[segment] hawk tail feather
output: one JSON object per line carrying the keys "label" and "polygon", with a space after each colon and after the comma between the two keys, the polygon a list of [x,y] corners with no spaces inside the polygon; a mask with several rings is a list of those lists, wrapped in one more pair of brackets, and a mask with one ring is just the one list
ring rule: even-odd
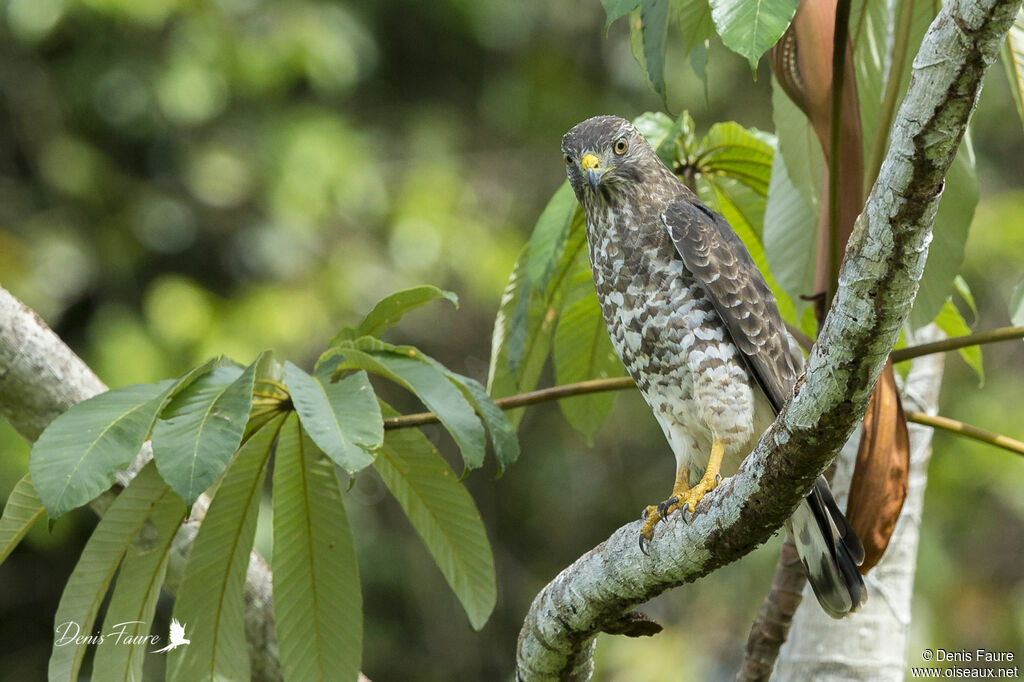
{"label": "hawk tail feather", "polygon": [[864,558],[863,546],[838,507],[824,478],[819,476],[811,493],[801,504],[791,518],[788,525],[815,595],[823,610],[834,618],[841,618],[858,609],[868,596],[858,569]]}

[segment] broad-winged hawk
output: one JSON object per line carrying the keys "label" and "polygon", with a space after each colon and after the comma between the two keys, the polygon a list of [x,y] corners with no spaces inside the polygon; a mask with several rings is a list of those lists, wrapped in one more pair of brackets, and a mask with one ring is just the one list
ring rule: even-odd
{"label": "broad-winged hawk", "polygon": [[[644,550],[659,519],[678,509],[694,509],[697,502],[718,484],[722,474],[731,475],[784,405],[801,370],[802,356],[791,344],[772,293],[741,240],[722,216],[708,208],[665,166],[635,127],[617,116],[597,116],[575,126],[561,140],[568,178],[585,212],[589,252],[598,298],[615,349],[645,397],[673,450],[677,464],[673,493],[665,502],[647,508],[639,542]],[[821,477],[787,524],[818,600],[826,612],[837,618],[857,609],[867,595],[857,567],[863,559],[862,545],[835,503],[825,480]]]}

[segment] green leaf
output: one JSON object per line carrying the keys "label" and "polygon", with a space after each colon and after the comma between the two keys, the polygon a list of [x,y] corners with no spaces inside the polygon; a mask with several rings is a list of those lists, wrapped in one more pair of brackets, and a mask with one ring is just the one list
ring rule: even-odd
{"label": "green leaf", "polygon": [[781,155],[785,160],[784,164],[791,184],[797,189],[807,206],[811,208],[817,218],[821,196],[824,160],[819,141],[807,117],[785,93],[777,80],[773,78],[772,91],[773,121],[778,139],[776,156]]}
{"label": "green leaf", "polygon": [[708,0],[684,0],[679,10],[679,20],[685,52],[688,57],[695,48],[702,47],[708,40],[716,35],[715,28],[711,13],[711,8]]}
{"label": "green leaf", "polygon": [[148,517],[125,552],[105,617],[102,632],[109,639],[96,648],[91,677],[98,680],[122,680],[126,682],[143,679],[143,665],[146,652],[155,648],[148,637],[167,568],[171,543],[186,513],[186,506],[176,494],[165,494],[153,507]]}
{"label": "green leaf", "polygon": [[223,365],[199,379],[174,399],[167,407],[153,429],[153,443],[154,459],[162,476],[189,506],[216,480],[240,443],[248,421],[257,364],[261,362],[262,355],[243,372],[236,367]]}
{"label": "green leaf", "polygon": [[788,27],[796,11],[798,0],[710,0],[711,12],[715,27],[724,44],[730,49],[748,60],[752,70],[756,71],[759,58],[778,41]]}
{"label": "green leaf", "polygon": [[360,670],[362,645],[362,601],[358,569],[352,536],[332,463],[322,456],[295,417],[288,417],[280,433],[273,476],[274,548],[272,563],[274,608],[279,651],[284,678],[288,680],[355,680]]}
{"label": "green leaf", "polygon": [[606,13],[606,18],[604,30],[606,37],[611,24],[620,18],[630,13],[639,4],[640,0],[600,0]]}
{"label": "green leaf", "polygon": [[[471,497],[449,466],[421,432],[415,429],[389,430],[374,466],[421,538],[453,591],[465,610],[473,628],[479,630],[486,622],[496,603],[496,581],[492,553],[480,515]],[[381,404],[385,417],[396,416],[396,412],[387,405]]]}
{"label": "green leaf", "polygon": [[326,374],[309,375],[291,362],[285,364],[285,381],[304,428],[317,445],[332,460],[353,475],[371,463],[373,459],[371,452],[383,442],[384,428],[379,406],[373,389],[365,372],[357,372],[337,382],[331,382]]}
{"label": "green leaf", "polygon": [[[569,275],[569,287],[565,297],[554,339],[553,358],[556,382],[564,384],[593,379],[621,376],[624,369],[612,346],[596,295],[588,258],[585,251],[581,251]],[[569,423],[589,440],[605,420],[612,409],[617,394],[613,392],[601,392],[559,400],[559,407]]]}
{"label": "green leaf", "polygon": [[405,314],[436,299],[448,299],[457,309],[459,304],[457,294],[429,285],[421,285],[393,293],[378,302],[357,328],[345,327],[330,340],[329,346],[337,345],[342,341],[369,335],[378,337],[385,331],[396,324]]}
{"label": "green leaf", "polygon": [[817,208],[809,204],[793,183],[787,170],[785,157],[780,151],[775,154],[764,216],[763,238],[765,257],[779,286],[793,302],[798,314],[809,304],[799,298],[813,291],[816,262],[816,251],[818,219]]}
{"label": "green leaf", "polygon": [[[561,258],[544,292],[533,292],[525,282],[525,250],[511,274],[500,304],[492,336],[491,360],[487,387],[490,396],[497,398],[533,390],[536,386],[550,350],[560,300],[566,285],[568,269],[580,250],[585,249],[585,229],[582,224],[571,229]],[[518,425],[523,416],[524,408],[505,412],[513,425]]]}
{"label": "green leaf", "polygon": [[688,112],[686,110],[675,120],[661,112],[647,112],[636,118],[633,122],[634,126],[642,133],[662,161],[671,169],[675,164],[675,151],[676,143],[680,137],[691,135],[694,127],[693,121]]}
{"label": "green leaf", "polygon": [[134,458],[145,441],[155,418],[159,413],[174,382],[167,381],[159,384],[143,384],[117,388],[76,404],[52,421],[33,445],[30,460],[30,470],[36,492],[46,506],[51,519],[92,500],[114,483],[114,474],[117,469],[125,466]]}
{"label": "green leaf", "polygon": [[132,461],[147,438],[157,417],[169,400],[212,369],[217,360],[212,360],[172,380],[166,380],[157,384],[140,384],[111,390],[74,405],[52,422],[34,444],[30,460],[30,469],[37,494],[47,507],[51,519],[92,500],[113,484],[115,471]]}
{"label": "green leaf", "polygon": [[45,513],[45,508],[36,494],[29,474],[25,474],[14,487],[7,500],[0,521],[0,565],[4,562],[32,526]]}
{"label": "green leaf", "polygon": [[[850,33],[863,135],[863,152],[865,161],[870,159],[875,137],[879,135],[888,138],[889,130],[878,130],[886,76],[890,60],[889,47],[891,43],[894,19],[889,3],[885,0],[857,0],[851,7]],[[790,160],[793,170],[799,170],[798,162],[789,153],[782,141],[783,135],[778,127],[779,119],[776,115],[775,120],[783,151]],[[820,146],[815,138],[814,146],[818,148],[820,158]],[[816,179],[819,185],[821,176],[819,171]]]}
{"label": "green leaf", "polygon": [[421,352],[409,346],[394,346],[363,337],[353,343],[362,345],[355,347],[341,346],[328,350],[318,362],[317,373],[328,372],[335,376],[343,370],[363,370],[385,377],[416,395],[450,433],[460,450],[467,469],[474,469],[482,465],[485,451],[486,438],[484,427],[460,391],[448,381],[440,370],[423,357]]}
{"label": "green leaf", "polygon": [[[751,189],[763,199],[767,194],[771,171],[772,160],[774,152],[769,138],[760,133],[746,129],[734,122],[727,122],[714,124],[703,140],[697,153],[697,170],[707,176],[723,176],[731,178]],[[760,220],[757,224],[759,232]]]}
{"label": "green leaf", "polygon": [[[970,328],[952,301],[947,299],[941,310],[934,320],[935,324],[949,337],[965,336],[971,333]],[[979,383],[979,387],[984,384],[984,375],[981,348],[976,345],[960,348],[958,352],[963,359],[976,373]]]}
{"label": "green leaf", "polygon": [[244,627],[244,586],[267,466],[275,440],[281,431],[284,418],[279,415],[261,428],[238,450],[213,498],[190,552],[174,608],[174,618],[188,628],[191,645],[172,650],[167,656],[168,679],[183,681],[205,679],[243,680],[250,677],[249,660]]}
{"label": "green leaf", "polygon": [[122,557],[129,545],[145,525],[152,510],[173,493],[157,473],[151,461],[117,497],[92,533],[64,589],[54,622],[56,635],[49,663],[48,677],[51,682],[59,680],[77,681],[83,658],[89,645],[87,640],[76,642],[74,637],[91,635],[98,611]]}
{"label": "green leaf", "polygon": [[1024,126],[1024,9],[1020,9],[1017,14],[1014,23],[1010,28],[1002,49],[1003,64],[1009,81],[1011,94],[1016,106],[1020,120]]}
{"label": "green leaf", "polygon": [[1024,280],[1022,280],[1016,286],[1011,294],[1009,305],[1009,314],[1013,325],[1018,326],[1024,325]]}
{"label": "green leaf", "polygon": [[543,291],[565,244],[566,237],[577,212],[578,204],[574,193],[569,183],[565,181],[554,194],[542,212],[535,226],[528,246],[526,272],[528,284],[535,290]]}
{"label": "green leaf", "polygon": [[928,324],[939,314],[951,292],[953,282],[963,262],[965,245],[979,196],[979,188],[970,136],[964,139],[951,167],[947,174],[943,194],[940,200],[933,228],[933,238],[928,250],[928,257],[909,320],[912,329],[918,329]]}
{"label": "green leaf", "polygon": [[518,459],[520,448],[515,428],[504,411],[495,404],[482,385],[475,380],[445,369],[444,374],[459,390],[485,423],[490,434],[498,466],[499,476]]}
{"label": "green leaf", "polygon": [[667,35],[669,0],[641,0],[640,8],[641,24],[640,29],[643,43],[644,69],[651,87],[661,97],[663,104],[667,105],[667,94],[664,74],[665,44]]}
{"label": "green leaf", "polygon": [[957,275],[953,282],[954,291],[959,295],[968,306],[972,313],[974,321],[978,320],[979,312],[975,300],[968,284],[961,275]]}

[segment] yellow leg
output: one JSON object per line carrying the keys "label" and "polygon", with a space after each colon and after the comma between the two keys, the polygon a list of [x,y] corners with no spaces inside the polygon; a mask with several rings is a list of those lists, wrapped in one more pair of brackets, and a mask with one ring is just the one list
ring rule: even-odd
{"label": "yellow leg", "polygon": [[646,551],[646,543],[652,539],[654,526],[660,521],[676,510],[689,508],[691,512],[705,495],[716,487],[721,478],[720,471],[726,446],[716,438],[713,443],[707,467],[701,480],[691,488],[688,484],[689,476],[689,466],[680,467],[677,474],[671,497],[660,504],[647,506],[643,514],[644,522],[640,535],[640,545],[642,550]]}

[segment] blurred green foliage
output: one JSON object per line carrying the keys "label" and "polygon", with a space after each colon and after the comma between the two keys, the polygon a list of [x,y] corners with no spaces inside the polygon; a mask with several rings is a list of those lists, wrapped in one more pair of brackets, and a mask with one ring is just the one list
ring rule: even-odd
{"label": "blurred green foliage", "polygon": [[[112,386],[173,376],[210,356],[223,353],[247,364],[264,348],[307,368],[332,332],[354,322],[383,294],[424,282],[457,291],[463,306],[412,313],[396,331],[395,343],[414,343],[454,370],[484,381],[492,324],[502,288],[541,208],[564,177],[557,144],[562,133],[587,115],[614,113],[631,118],[661,105],[631,56],[627,22],[618,22],[603,40],[604,12],[599,2],[501,3],[469,0],[344,2],[244,0],[0,0],[0,282],[37,311]],[[624,394],[589,448],[551,405],[531,408],[521,426],[522,458],[497,482],[490,467],[467,478],[494,547],[499,589],[497,611],[481,633],[473,633],[435,566],[375,473],[360,474],[345,499],[356,537],[366,612],[364,670],[373,679],[478,680],[508,677],[520,622],[533,596],[554,574],[666,491],[672,462],[660,432],[638,394]],[[911,647],[1014,649],[1024,640],[1024,505],[1024,467],[1008,453],[939,435],[925,507]],[[663,596],[646,609],[669,627],[665,634],[642,642],[604,637],[598,648],[598,680],[730,678],[775,562],[771,545],[697,583]],[[1002,326],[1024,248],[1024,139],[1004,74],[992,70],[974,128],[981,194],[963,269],[981,311],[974,328]],[[46,667],[57,599],[95,517],[80,511],[48,531],[39,526],[0,572],[0,668],[9,679],[37,679]],[[747,62],[712,44],[707,53],[707,87],[689,71],[677,31],[669,31],[665,70],[669,109],[693,113],[701,136],[718,120],[772,130],[768,69],[763,62],[754,85]],[[950,355],[942,413],[1021,438],[1019,401],[1024,362],[1022,343],[985,349],[989,374],[983,391],[960,360]],[[26,469],[28,445],[0,423],[0,496],[5,496]],[[454,462],[455,450],[439,426],[425,429]],[[256,545],[269,552],[269,521],[261,517]],[[400,392],[388,400],[404,411],[421,409]],[[172,606],[163,598],[157,628],[164,633]]]}

